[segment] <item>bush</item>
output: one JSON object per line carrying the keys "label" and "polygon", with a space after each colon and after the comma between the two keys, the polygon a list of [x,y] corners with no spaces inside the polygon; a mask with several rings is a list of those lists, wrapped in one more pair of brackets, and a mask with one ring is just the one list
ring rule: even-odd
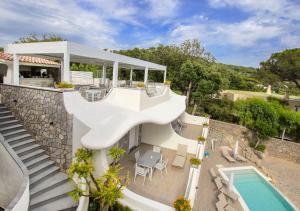
{"label": "bush", "polygon": [[199,166],[201,164],[201,160],[197,158],[191,158],[190,161],[191,165],[195,166]]}
{"label": "bush", "polygon": [[186,199],[182,196],[180,196],[174,203],[173,205],[176,210],[177,211],[191,211],[191,206],[189,200]]}
{"label": "bush", "polygon": [[56,82],[56,87],[59,88],[74,88],[74,85],[66,82],[58,82],[57,84]]}
{"label": "bush", "polygon": [[170,80],[167,80],[163,83],[166,85],[170,86],[171,85],[171,81]]}
{"label": "bush", "polygon": [[198,142],[204,142],[205,140],[206,139],[202,136],[200,136],[197,138]]}
{"label": "bush", "polygon": [[258,151],[263,152],[264,154],[266,147],[264,144],[259,144],[255,149]]}
{"label": "bush", "polygon": [[145,86],[146,85],[142,82],[138,82],[137,85],[138,88],[144,88]]}

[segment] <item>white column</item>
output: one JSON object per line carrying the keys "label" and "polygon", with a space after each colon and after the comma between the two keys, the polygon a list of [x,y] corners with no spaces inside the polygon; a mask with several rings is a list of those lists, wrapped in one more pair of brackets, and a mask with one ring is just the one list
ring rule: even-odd
{"label": "white column", "polygon": [[70,82],[70,54],[68,53],[64,53],[63,64],[62,63],[61,76],[61,81]]}
{"label": "white column", "polygon": [[105,84],[106,78],[106,64],[104,64],[102,70],[102,84]]}
{"label": "white column", "polygon": [[19,55],[15,54],[13,54],[13,69],[12,80],[12,84],[17,85],[19,85]]}
{"label": "white column", "polygon": [[144,78],[144,84],[147,84],[148,78],[148,67],[145,67]]}
{"label": "white column", "polygon": [[164,84],[166,82],[167,70],[165,70],[164,73]]}
{"label": "white column", "polygon": [[118,86],[118,62],[115,61],[113,64],[113,86],[114,88]]}
{"label": "white column", "polygon": [[131,66],[130,73],[130,85],[132,85],[133,72],[133,68]]}

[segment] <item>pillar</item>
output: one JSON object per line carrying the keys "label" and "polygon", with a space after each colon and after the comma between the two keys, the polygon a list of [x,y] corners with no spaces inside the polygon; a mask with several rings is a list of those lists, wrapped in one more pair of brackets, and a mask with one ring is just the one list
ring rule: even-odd
{"label": "pillar", "polygon": [[146,85],[148,81],[148,67],[145,67],[144,78],[144,84]]}
{"label": "pillar", "polygon": [[132,82],[133,74],[133,68],[131,66],[130,73],[130,86],[132,86]]}
{"label": "pillar", "polygon": [[102,84],[105,84],[106,78],[106,64],[104,64],[102,70]]}
{"label": "pillar", "polygon": [[167,70],[165,70],[164,73],[164,84],[166,82]]}
{"label": "pillar", "polygon": [[12,84],[17,85],[19,85],[19,55],[15,54],[13,54],[13,69],[12,80]]}
{"label": "pillar", "polygon": [[113,88],[117,87],[118,85],[118,62],[115,61],[113,64]]}
{"label": "pillar", "polygon": [[61,81],[70,82],[70,54],[68,53],[64,53],[63,64],[60,66],[62,66],[61,73]]}

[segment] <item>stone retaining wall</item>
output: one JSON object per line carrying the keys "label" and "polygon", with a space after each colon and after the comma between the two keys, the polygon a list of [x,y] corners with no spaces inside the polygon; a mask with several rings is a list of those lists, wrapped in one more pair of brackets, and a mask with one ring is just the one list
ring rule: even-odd
{"label": "stone retaining wall", "polygon": [[12,112],[16,119],[20,120],[24,126],[32,135],[48,154],[58,165],[62,170],[66,170],[71,163],[72,155],[72,115],[68,114],[64,106],[63,98],[63,94],[61,91],[42,88],[29,87],[1,84],[0,86],[1,100]]}
{"label": "stone retaining wall", "polygon": [[298,143],[287,141],[283,141],[279,139],[271,138],[266,143],[266,145],[267,153],[271,156],[282,158],[287,160],[295,162],[300,164],[300,144]]}

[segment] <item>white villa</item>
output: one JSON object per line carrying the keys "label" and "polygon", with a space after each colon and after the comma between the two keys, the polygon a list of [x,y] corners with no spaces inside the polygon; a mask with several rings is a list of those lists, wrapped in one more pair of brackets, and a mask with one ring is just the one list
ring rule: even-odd
{"label": "white villa", "polygon": [[[168,211],[174,209],[172,205],[176,198],[181,195],[190,200],[192,207],[196,195],[201,165],[197,167],[191,166],[189,159],[193,157],[203,159],[205,144],[196,140],[199,135],[207,138],[209,119],[190,115],[186,113],[185,97],[175,94],[166,83],[167,67],[165,66],[66,41],[60,42],[49,42],[18,44],[10,44],[4,47],[5,53],[13,54],[12,68],[8,68],[4,83],[0,85],[1,102],[0,111],[0,158],[6,156],[5,160],[16,168],[9,168],[4,161],[0,166],[8,174],[15,175],[13,181],[6,181],[0,176],[0,196],[7,190],[10,183],[15,188],[10,192],[5,201],[0,201],[0,207],[9,210],[61,210],[73,208],[82,211],[87,210],[88,198],[82,197],[78,204],[71,202],[66,192],[70,188],[65,180],[54,180],[63,176],[76,150],[81,147],[85,147],[94,151],[95,172],[100,175],[107,170],[111,162],[108,151],[112,146],[119,146],[125,150],[126,154],[120,162],[124,167],[123,171],[129,171],[130,177],[130,182],[127,188],[123,191],[124,195],[120,202],[135,210],[151,211],[156,210]],[[23,79],[20,75],[20,59],[23,56],[37,57],[57,62],[62,66],[57,70],[59,74],[58,81],[62,81],[72,83],[75,74],[70,71],[70,63],[92,64],[101,66],[101,78],[94,80],[91,89],[86,86],[80,86],[74,90],[65,90],[20,83]],[[140,176],[134,181],[135,173],[139,173],[135,166],[139,164],[139,159],[150,161],[158,152],[167,163],[167,172],[155,170],[156,160],[150,166],[152,173],[144,176]],[[164,81],[150,83],[148,77],[150,71],[160,71]],[[142,82],[133,81],[133,71],[141,71],[145,74]],[[119,81],[120,69],[130,70],[129,78],[125,81]],[[112,68],[112,78],[111,82],[107,77],[107,68]],[[76,73],[77,80],[81,75]],[[81,74],[86,79],[86,73]],[[145,87],[137,85],[143,83]],[[147,167],[140,165],[141,169]]]}

